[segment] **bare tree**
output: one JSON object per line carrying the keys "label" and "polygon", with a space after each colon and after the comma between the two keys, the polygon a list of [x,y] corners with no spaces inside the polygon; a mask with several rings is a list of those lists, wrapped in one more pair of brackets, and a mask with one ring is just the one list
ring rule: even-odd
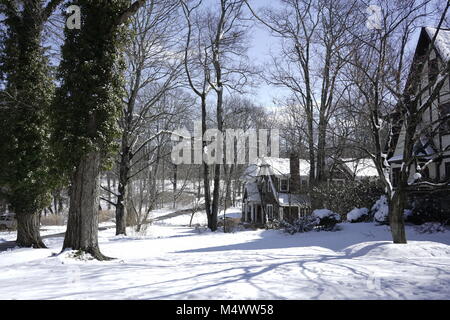
{"label": "bare tree", "polygon": [[[361,25],[357,28],[352,30],[354,47],[348,61],[346,73],[348,84],[354,88],[350,90],[353,98],[348,99],[348,107],[351,111],[355,126],[359,127],[359,135],[349,138],[353,147],[363,152],[373,160],[390,200],[390,224],[394,242],[399,243],[406,243],[406,237],[404,229],[403,212],[406,201],[405,191],[409,174],[412,152],[411,148],[417,139],[414,133],[417,126],[417,121],[421,116],[421,112],[417,106],[419,94],[413,93],[406,80],[409,72],[408,45],[413,34],[425,17],[431,16],[434,12],[427,12],[427,6],[433,1],[423,1],[405,0],[394,3],[381,0],[376,3],[381,9],[380,25],[370,30]],[[406,147],[399,186],[395,192],[390,179],[390,167],[387,161],[386,146],[394,147],[396,135],[402,125],[406,125],[409,131],[406,138],[407,145],[412,144]],[[365,126],[367,135],[361,133],[361,126]],[[410,77],[417,72],[413,67],[413,71]],[[430,97],[433,98],[435,94],[431,93]],[[443,18],[447,9],[444,10]],[[425,104],[425,108],[430,105]]]}
{"label": "bare tree", "polygon": [[[189,86],[200,99],[201,105],[202,129],[202,136],[207,131],[207,96],[213,90],[216,95],[216,124],[219,131],[223,131],[223,105],[225,89],[241,91],[247,83],[250,70],[245,54],[246,48],[244,41],[247,27],[243,15],[243,0],[219,0],[217,10],[210,8],[206,10],[202,5],[202,1],[196,2],[191,7],[187,1],[181,1],[187,23],[187,39],[185,49],[185,68]],[[214,166],[214,187],[211,199],[210,174],[210,169],[207,163],[203,161],[203,177],[205,193],[205,203],[208,220],[208,227],[215,232],[217,228],[217,216],[219,207],[221,167],[220,163],[223,155],[216,154],[217,162]],[[206,150],[206,141],[202,141],[202,155]]]}
{"label": "bare tree", "polygon": [[176,78],[181,68],[180,56],[177,52],[176,43],[172,40],[179,31],[178,26],[172,22],[178,18],[178,1],[166,1],[154,0],[143,6],[131,19],[130,27],[132,39],[125,51],[127,66],[127,83],[126,90],[127,94],[119,123],[122,132],[120,153],[118,163],[118,186],[115,203],[116,213],[116,235],[126,234],[126,210],[125,201],[127,197],[128,184],[133,173],[133,168],[142,159],[139,159],[140,151],[163,131],[146,135],[146,127],[150,122],[166,115],[168,109],[159,109],[160,112],[154,112],[156,102],[160,100],[165,92],[176,86]]}
{"label": "bare tree", "polygon": [[257,13],[248,5],[255,17],[271,31],[274,36],[280,38],[281,46],[281,52],[273,58],[273,67],[266,79],[272,84],[289,89],[296,104],[301,107],[306,121],[301,126],[305,126],[310,165],[310,183],[325,181],[325,169],[327,130],[328,124],[342,96],[339,90],[341,72],[346,63],[342,56],[351,40],[348,31],[354,24],[354,9],[357,5],[357,1],[287,0],[282,0],[278,9],[266,8]]}

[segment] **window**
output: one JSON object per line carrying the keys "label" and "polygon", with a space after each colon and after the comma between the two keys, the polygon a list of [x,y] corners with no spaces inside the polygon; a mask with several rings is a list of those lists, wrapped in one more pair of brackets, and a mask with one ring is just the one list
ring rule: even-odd
{"label": "window", "polygon": [[308,182],[306,178],[305,179],[301,179],[301,187],[305,189],[307,188],[308,184]]}
{"label": "window", "polygon": [[439,106],[440,119],[443,119],[441,123],[440,122],[441,133],[444,134],[450,134],[450,102],[446,102],[448,103],[444,103]]}
{"label": "window", "polygon": [[288,179],[280,179],[280,191],[282,191],[283,193],[283,191],[287,192],[288,190]]}
{"label": "window", "polygon": [[271,220],[273,219],[273,205],[268,205],[266,206],[267,216],[270,221]]}
{"label": "window", "polygon": [[393,168],[392,171],[392,184],[394,188],[398,186],[399,179],[400,175],[400,168]]}

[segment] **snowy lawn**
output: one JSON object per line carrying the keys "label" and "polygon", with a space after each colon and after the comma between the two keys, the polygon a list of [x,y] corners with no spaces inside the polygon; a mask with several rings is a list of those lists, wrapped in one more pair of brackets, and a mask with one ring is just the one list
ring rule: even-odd
{"label": "snowy lawn", "polygon": [[[390,235],[386,226],[376,226],[371,223],[341,223],[342,230],[335,232],[315,232],[291,235],[272,230],[242,231],[231,234],[200,232],[192,228],[165,223],[149,226],[146,235],[130,233],[128,237],[115,237],[113,229],[99,232],[101,250],[105,254],[118,259],[108,262],[101,262],[68,258],[69,252],[58,255],[63,238],[44,239],[50,249],[15,249],[0,253],[0,299],[450,299],[450,233],[418,234],[412,226],[407,228],[409,243],[405,245],[390,244]],[[186,215],[184,223],[190,219]],[[177,217],[176,222],[183,220]]]}

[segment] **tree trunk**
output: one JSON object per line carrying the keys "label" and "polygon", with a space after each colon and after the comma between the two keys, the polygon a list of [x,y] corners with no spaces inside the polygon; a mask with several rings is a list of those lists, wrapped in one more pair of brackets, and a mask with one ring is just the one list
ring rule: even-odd
{"label": "tree trunk", "polygon": [[126,235],[126,217],[127,213],[124,202],[127,196],[127,190],[128,178],[130,167],[131,152],[129,147],[128,138],[128,128],[122,134],[121,148],[119,170],[119,179],[117,199],[116,206],[116,211],[115,215],[116,219],[116,235]]}
{"label": "tree trunk", "polygon": [[404,212],[406,200],[406,195],[404,190],[399,189],[395,191],[395,192],[392,198],[389,212],[389,219],[391,231],[394,243],[398,243],[405,244],[407,243],[405,229],[403,214]]}
{"label": "tree trunk", "polygon": [[30,214],[26,213],[19,213],[16,215],[17,223],[17,238],[16,242],[17,246],[22,247],[45,248],[46,247],[41,238],[39,229],[40,227],[40,218],[39,213]]}
{"label": "tree trunk", "polygon": [[98,243],[98,215],[99,193],[99,180],[100,154],[96,151],[91,151],[82,158],[72,178],[72,183],[70,191],[70,203],[68,223],[63,246],[63,250],[69,248],[73,250],[79,250],[90,254],[95,258],[99,260],[107,260],[112,259],[103,255],[100,251]]}
{"label": "tree trunk", "polygon": [[[107,186],[108,190],[112,190],[111,187],[111,181],[109,171],[106,175],[107,181]],[[112,202],[111,196],[111,192],[107,192],[108,202],[107,207],[109,211],[111,208],[111,200]]]}
{"label": "tree trunk", "polygon": [[[209,177],[209,167],[207,163],[202,159],[203,173],[204,192],[205,202],[205,207],[207,218],[208,223],[208,227],[214,232],[217,228],[217,218],[216,216],[215,223],[212,215],[211,204],[210,182]],[[203,138],[206,131],[206,95],[201,96],[202,126],[202,136]],[[203,139],[202,144],[202,155],[204,155],[206,150],[207,143]]]}
{"label": "tree trunk", "polygon": [[178,168],[176,164],[174,164],[173,169],[173,180],[172,184],[173,188],[173,209],[177,208],[176,207],[177,193],[177,172]]}
{"label": "tree trunk", "polygon": [[325,168],[326,164],[325,160],[326,156],[325,150],[326,144],[326,124],[325,119],[323,115],[321,115],[320,118],[318,132],[317,156],[317,168],[316,181],[319,183],[324,182],[326,181]]}

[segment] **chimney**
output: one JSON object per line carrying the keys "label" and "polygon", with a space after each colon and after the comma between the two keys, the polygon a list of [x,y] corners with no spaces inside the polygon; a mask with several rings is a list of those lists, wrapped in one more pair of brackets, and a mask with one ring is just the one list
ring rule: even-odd
{"label": "chimney", "polygon": [[300,191],[300,182],[299,161],[299,157],[297,153],[291,151],[290,156],[290,174],[289,185],[290,193],[299,193]]}

